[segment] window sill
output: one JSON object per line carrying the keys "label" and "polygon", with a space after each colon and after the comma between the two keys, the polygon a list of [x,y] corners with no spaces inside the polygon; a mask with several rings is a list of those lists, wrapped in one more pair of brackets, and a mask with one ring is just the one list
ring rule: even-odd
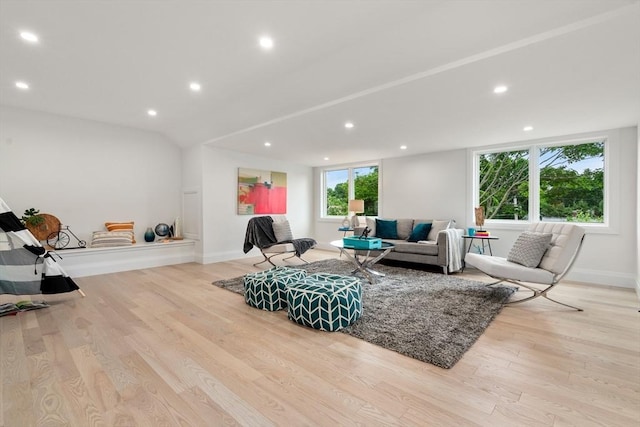
{"label": "window sill", "polygon": [[[483,228],[493,230],[504,230],[523,231],[527,230],[531,223],[530,221],[507,222],[490,222],[486,221]],[[605,234],[614,235],[619,234],[618,230],[608,224],[601,224],[579,223],[570,223],[572,224],[579,225],[585,229],[586,234]],[[560,223],[567,223],[565,222],[557,222]]]}

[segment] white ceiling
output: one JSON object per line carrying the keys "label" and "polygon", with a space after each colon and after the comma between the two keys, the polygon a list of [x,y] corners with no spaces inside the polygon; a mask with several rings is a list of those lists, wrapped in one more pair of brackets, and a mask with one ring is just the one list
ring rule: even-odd
{"label": "white ceiling", "polygon": [[[585,0],[301,1],[116,1],[0,0],[0,104],[89,119],[162,133],[180,146],[206,143],[213,146],[315,166],[367,160],[637,125],[640,117],[640,0]],[[275,40],[275,48],[267,53],[258,47],[257,37],[269,33]],[[40,36],[39,44],[29,45],[18,36],[21,30],[31,30]],[[506,94],[495,95],[492,88],[502,82],[510,87]],[[188,83],[195,80],[203,84],[201,93],[189,92]],[[17,80],[28,81],[32,88],[23,92],[13,86]],[[145,113],[150,107],[159,111],[154,119]],[[350,119],[356,127],[348,131],[343,124]],[[535,126],[532,132],[522,132],[525,125]]]}

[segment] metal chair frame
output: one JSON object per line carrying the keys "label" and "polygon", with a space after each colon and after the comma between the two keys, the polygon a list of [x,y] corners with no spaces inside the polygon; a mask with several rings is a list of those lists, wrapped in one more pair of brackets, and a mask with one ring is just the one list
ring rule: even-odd
{"label": "metal chair frame", "polygon": [[290,253],[294,254],[288,257],[284,258],[283,257],[283,262],[290,259],[296,257],[302,261],[306,264],[309,264],[309,262],[300,257],[295,255],[295,252],[288,251],[284,252],[276,252],[272,254],[268,255],[264,252],[262,248],[259,248],[264,258],[265,259],[257,263],[253,264],[253,266],[257,266],[263,263],[268,262],[273,266],[275,267],[276,266],[271,260],[273,257]]}

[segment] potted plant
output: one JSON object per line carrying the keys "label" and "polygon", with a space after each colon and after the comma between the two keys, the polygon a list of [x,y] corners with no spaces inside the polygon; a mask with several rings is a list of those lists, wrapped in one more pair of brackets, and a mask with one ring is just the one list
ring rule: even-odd
{"label": "potted plant", "polygon": [[21,219],[24,225],[28,228],[34,228],[44,223],[45,219],[43,216],[39,215],[39,211],[34,208],[26,209]]}

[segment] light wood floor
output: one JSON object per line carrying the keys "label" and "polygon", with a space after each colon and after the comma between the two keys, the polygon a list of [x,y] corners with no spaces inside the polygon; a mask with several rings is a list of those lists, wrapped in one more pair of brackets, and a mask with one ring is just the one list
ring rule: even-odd
{"label": "light wood floor", "polygon": [[[0,318],[0,354],[1,358],[0,421],[1,426],[111,426],[322,425],[519,426],[523,425],[576,426],[640,426],[640,328],[637,298],[632,290],[565,283],[552,292],[556,298],[585,308],[581,314],[541,299],[504,309],[458,364],[449,371],[402,356],[341,333],[325,333],[301,327],[287,320],[285,312],[267,313],[247,306],[240,295],[214,287],[210,281],[238,276],[257,269],[250,265],[256,258],[204,265],[195,263],[75,279],[88,296],[82,299],[77,293],[45,296],[51,308]],[[313,250],[307,258],[314,260],[337,256],[333,253]],[[0,294],[0,303],[25,298]],[[481,277],[465,271],[464,276],[472,279]]]}

